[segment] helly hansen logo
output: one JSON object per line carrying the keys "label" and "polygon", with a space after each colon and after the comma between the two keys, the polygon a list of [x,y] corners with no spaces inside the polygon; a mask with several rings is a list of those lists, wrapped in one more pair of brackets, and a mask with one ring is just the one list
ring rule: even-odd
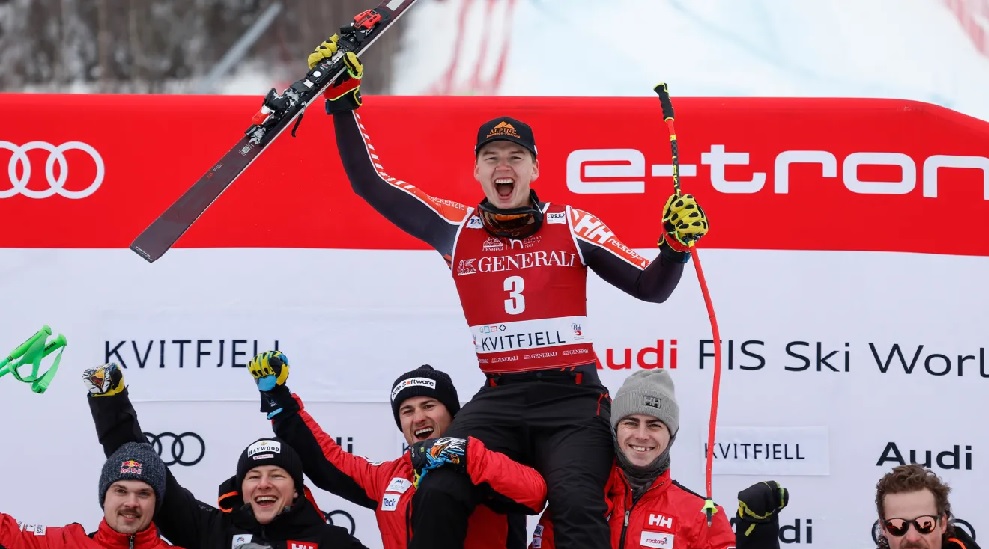
{"label": "helly hansen logo", "polygon": [[605,224],[592,214],[578,210],[571,210],[574,230],[578,237],[597,242],[603,245],[608,243],[614,235]]}
{"label": "helly hansen logo", "polygon": [[672,529],[673,525],[673,519],[664,515],[660,514],[649,514],[647,521],[648,526],[657,527],[668,529]]}
{"label": "helly hansen logo", "polygon": [[644,401],[644,405],[649,407],[658,408],[660,407],[659,402],[659,398],[655,396],[645,395],[643,399]]}
{"label": "helly hansen logo", "polygon": [[317,543],[295,541],[289,540],[287,544],[289,549],[317,549]]}

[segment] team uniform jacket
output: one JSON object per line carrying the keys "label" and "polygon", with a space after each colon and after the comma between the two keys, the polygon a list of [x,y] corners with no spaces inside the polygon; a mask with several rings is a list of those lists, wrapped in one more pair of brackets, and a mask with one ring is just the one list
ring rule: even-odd
{"label": "team uniform jacket", "polygon": [[440,253],[449,265],[473,339],[481,371],[488,373],[504,373],[567,367],[597,362],[586,326],[586,277],[588,268],[617,288],[643,301],[665,302],[681,278],[684,264],[669,258],[665,250],[653,261],[643,258],[619,241],[606,225],[591,213],[565,205],[544,204],[544,225],[533,235],[521,240],[496,237],[487,232],[475,208],[433,196],[385,173],[357,113],[348,112],[334,115],[337,144],[344,168],[355,192],[384,217],[409,234],[429,244]]}
{"label": "team uniform jacket", "polygon": [[[181,486],[171,473],[167,470],[165,496],[154,519],[162,535],[175,544],[188,549],[234,549],[247,544],[275,549],[367,549],[364,545],[343,528],[327,524],[323,515],[302,493],[294,503],[270,523],[263,525],[257,522],[249,506],[245,504],[228,513],[195,499],[192,493]],[[99,439],[107,456],[128,441],[146,442],[126,389],[117,395],[96,397],[87,396]]]}
{"label": "team uniform jacket", "polygon": [[[415,492],[413,470],[408,453],[392,461],[376,463],[347,452],[314,421],[297,395],[293,395],[300,409],[284,411],[276,416],[274,423],[275,434],[294,448],[301,457],[306,475],[316,486],[374,511],[385,549],[404,549],[408,545],[412,498]],[[533,469],[514,462],[503,454],[486,449],[481,441],[470,437],[467,447],[467,473],[474,484],[488,484],[498,493],[538,513],[546,502],[546,484],[541,475]],[[512,538],[525,545],[525,516],[518,516],[518,524],[511,525],[518,530],[510,531],[509,517],[494,512],[485,505],[478,505],[469,520],[465,548],[470,549],[504,549]],[[362,492],[355,497],[354,485]],[[340,472],[348,478],[341,481]]]}
{"label": "team uniform jacket", "polygon": [[0,548],[9,549],[173,549],[172,545],[161,539],[154,523],[144,530],[132,535],[119,533],[112,528],[102,519],[97,530],[91,537],[80,524],[76,523],[58,527],[49,527],[38,525],[23,525],[7,514],[0,513]]}
{"label": "team uniform jacket", "polygon": [[[621,469],[615,465],[607,486],[612,549],[661,548],[690,549],[736,549],[735,535],[723,508],[718,506],[711,526],[707,526],[706,515],[702,512],[704,498],[686,489],[671,479],[668,470],[658,477],[654,483],[637,501],[633,502],[632,491]],[[555,545],[550,516],[545,512],[536,528],[529,549],[554,549]],[[737,549],[764,549],[760,547],[747,546],[742,542]]]}

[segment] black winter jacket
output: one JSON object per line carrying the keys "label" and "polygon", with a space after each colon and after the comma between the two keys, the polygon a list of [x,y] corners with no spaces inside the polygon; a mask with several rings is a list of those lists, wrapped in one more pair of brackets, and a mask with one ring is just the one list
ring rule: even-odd
{"label": "black winter jacket", "polygon": [[[242,505],[227,513],[196,499],[194,495],[179,484],[169,470],[166,479],[165,497],[154,519],[162,535],[174,544],[189,549],[236,549],[243,545],[247,549],[368,549],[344,528],[327,524],[322,514],[310,500],[300,494],[295,502],[269,524],[263,525],[257,522],[249,505]],[[99,440],[107,457],[127,441],[146,442],[126,389],[116,396],[87,396]]]}

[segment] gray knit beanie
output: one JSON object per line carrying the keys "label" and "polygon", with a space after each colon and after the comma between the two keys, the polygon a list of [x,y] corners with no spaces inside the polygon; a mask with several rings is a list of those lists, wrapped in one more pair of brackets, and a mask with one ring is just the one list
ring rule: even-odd
{"label": "gray knit beanie", "polygon": [[618,390],[611,407],[611,424],[613,432],[621,419],[634,414],[642,414],[656,417],[666,425],[672,436],[677,433],[679,426],[679,409],[675,396],[673,380],[668,372],[662,369],[655,370],[639,370],[629,376]]}
{"label": "gray knit beanie", "polygon": [[136,480],[145,482],[152,487],[156,497],[155,503],[156,510],[160,507],[164,497],[166,480],[166,468],[160,457],[149,443],[128,442],[123,445],[112,454],[103,465],[99,481],[99,501],[102,508],[107,492],[112,483],[122,480]]}

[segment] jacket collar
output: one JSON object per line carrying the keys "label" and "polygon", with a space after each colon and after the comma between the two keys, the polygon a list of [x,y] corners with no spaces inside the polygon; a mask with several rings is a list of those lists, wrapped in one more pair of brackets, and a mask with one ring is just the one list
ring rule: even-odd
{"label": "jacket collar", "polygon": [[[657,476],[655,480],[650,485],[643,495],[657,491],[664,491],[672,484],[669,467],[667,469]],[[623,484],[625,490],[630,490],[631,486],[626,476],[625,471],[616,463],[615,468],[618,472]]]}
{"label": "jacket collar", "polygon": [[118,532],[111,528],[104,518],[102,519],[93,537],[94,541],[107,548],[126,548],[151,547],[161,543],[158,531],[153,522],[145,529],[132,535]]}

